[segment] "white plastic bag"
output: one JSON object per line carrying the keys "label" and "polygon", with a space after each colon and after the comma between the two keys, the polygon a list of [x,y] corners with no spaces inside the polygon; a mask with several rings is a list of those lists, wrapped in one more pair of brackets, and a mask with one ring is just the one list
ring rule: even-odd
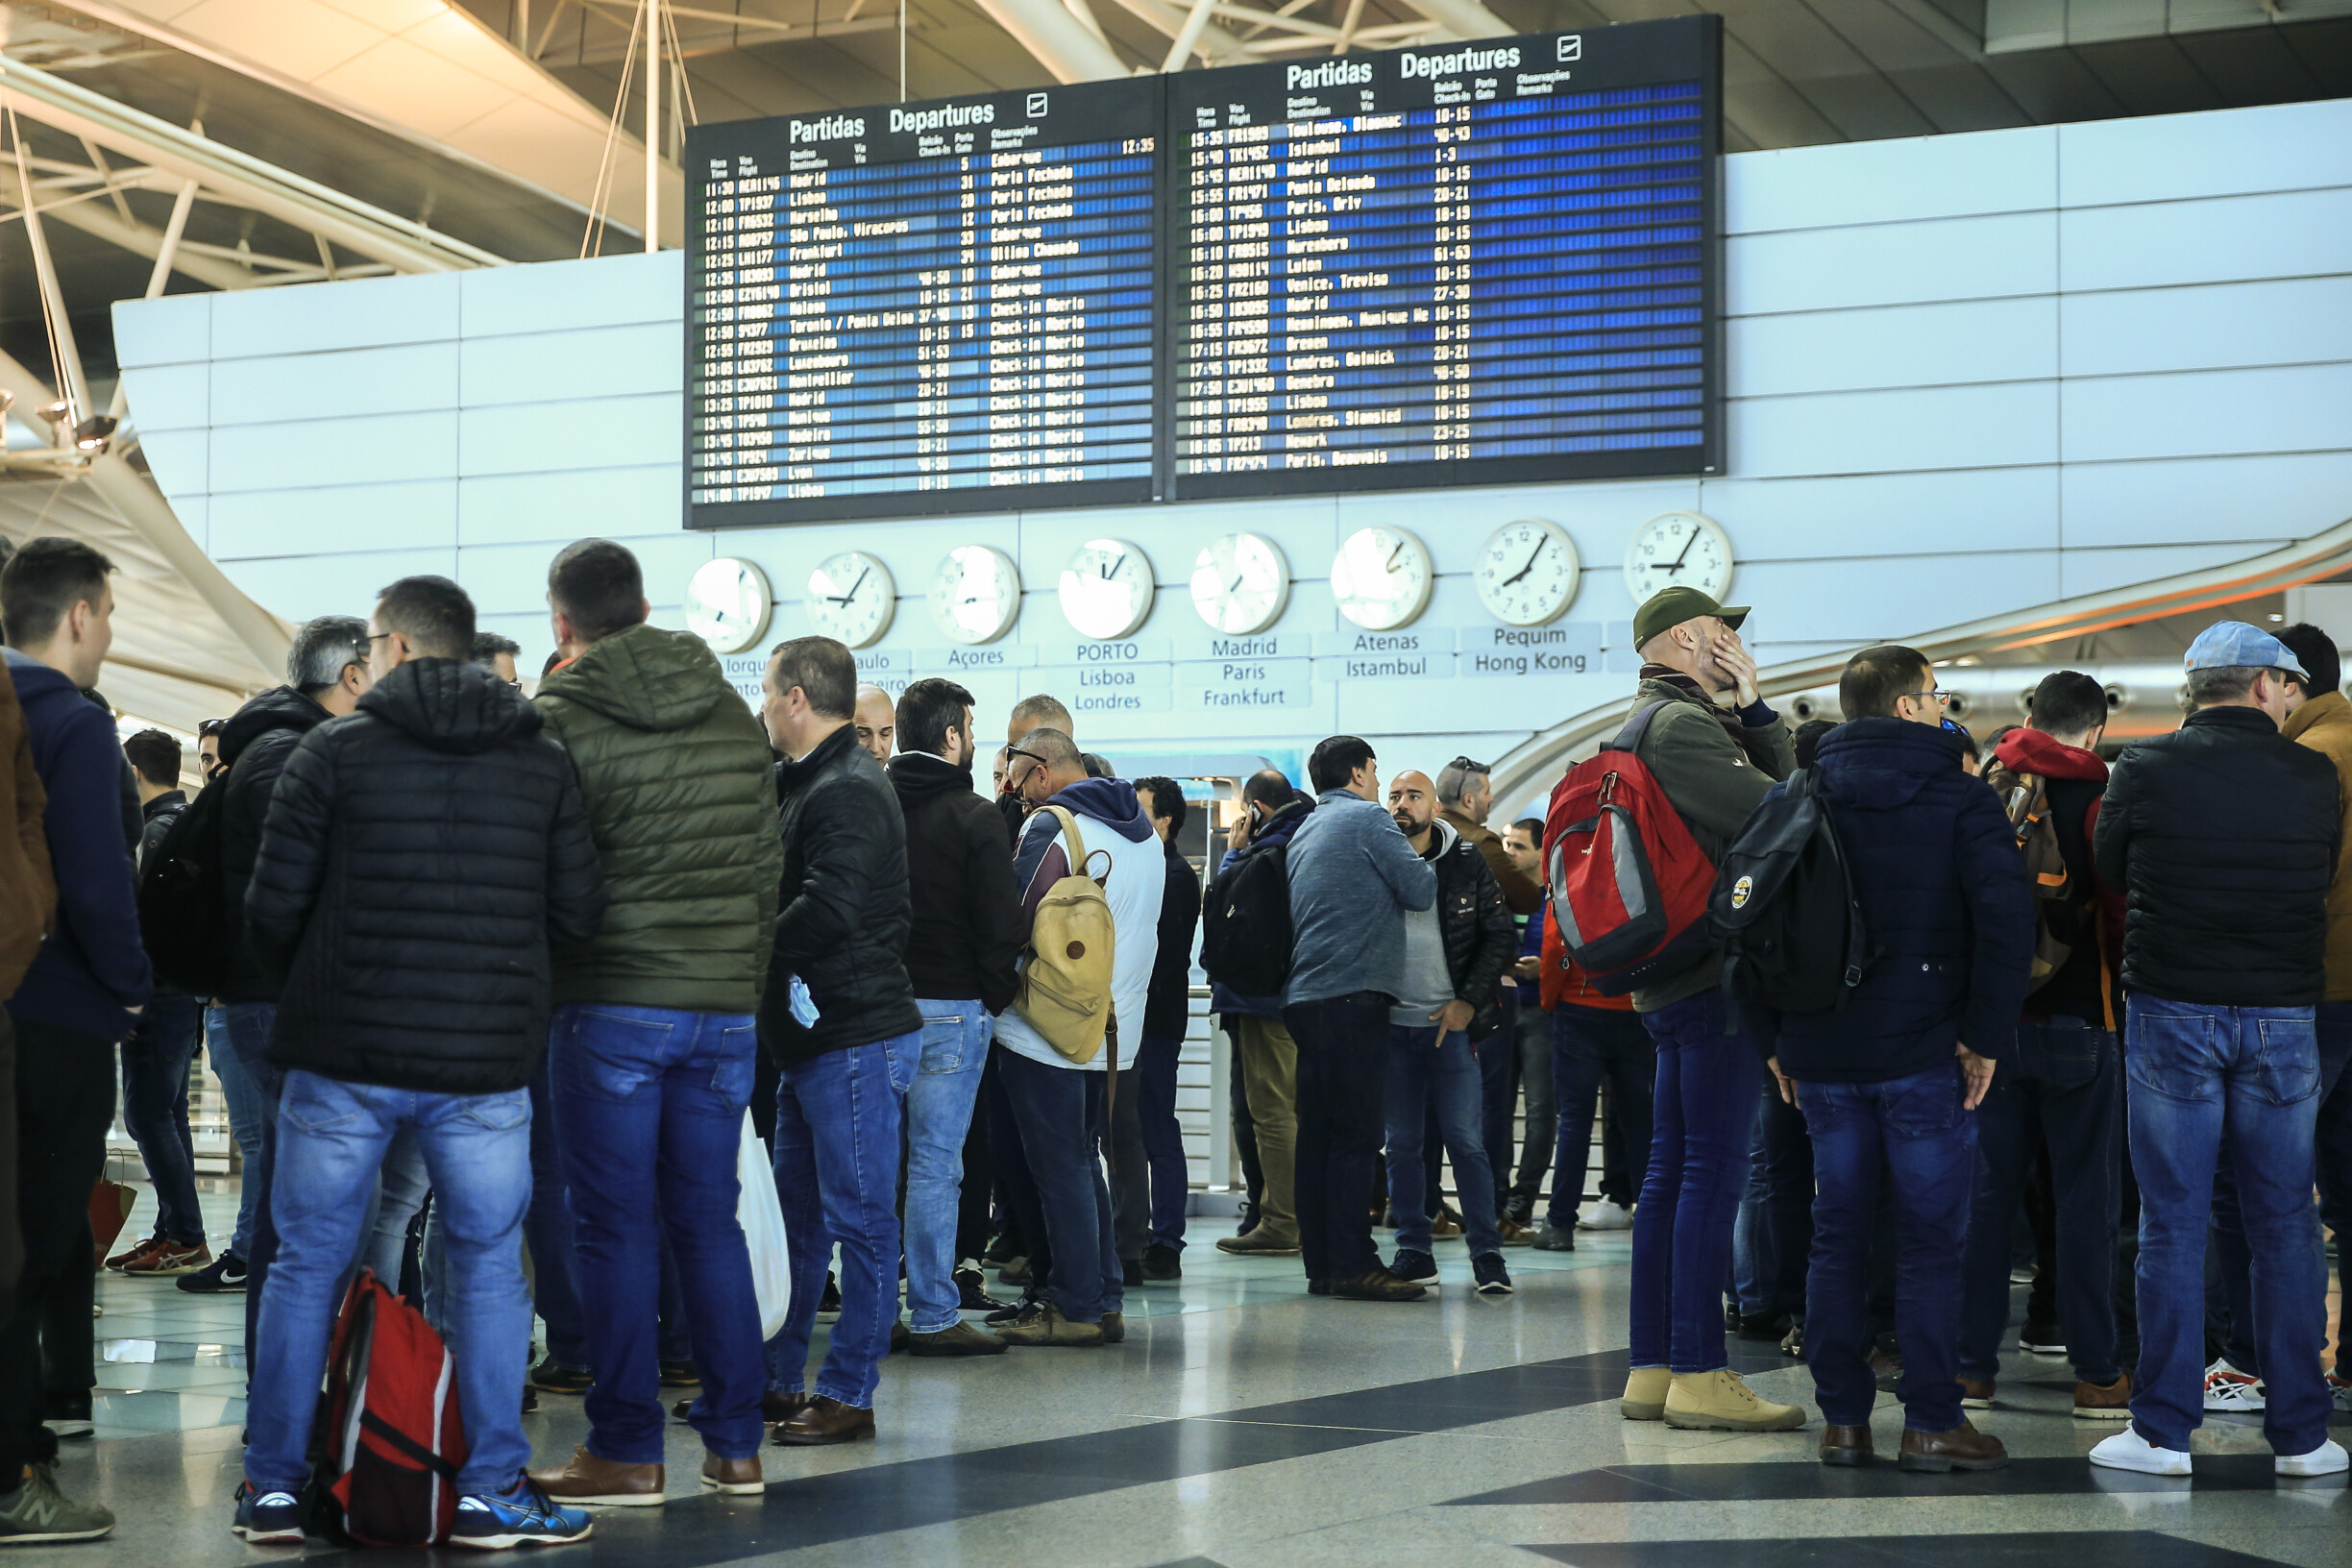
{"label": "white plastic bag", "polygon": [[772,1337],[783,1329],[790,1303],[791,1286],[786,1233],[769,1156],[756,1132],[750,1113],[747,1110],[743,1122],[739,1159],[739,1221],[746,1238],[764,1339]]}

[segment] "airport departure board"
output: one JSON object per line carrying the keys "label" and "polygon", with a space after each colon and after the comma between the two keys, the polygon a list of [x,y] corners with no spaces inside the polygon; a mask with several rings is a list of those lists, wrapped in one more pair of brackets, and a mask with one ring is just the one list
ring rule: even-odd
{"label": "airport departure board", "polygon": [[695,128],[688,140],[686,526],[698,527],[1721,471],[1720,232],[1721,19],[1697,16]]}
{"label": "airport departure board", "polygon": [[1170,79],[1171,172],[1183,228],[1172,276],[1174,499],[1706,471],[1717,457],[1714,172],[1718,149],[1719,24],[1698,15],[1655,23],[1183,74]]}
{"label": "airport departure board", "polygon": [[690,527],[1143,502],[1156,497],[1160,84],[1156,81],[1092,84],[696,128],[688,139],[687,498]]}

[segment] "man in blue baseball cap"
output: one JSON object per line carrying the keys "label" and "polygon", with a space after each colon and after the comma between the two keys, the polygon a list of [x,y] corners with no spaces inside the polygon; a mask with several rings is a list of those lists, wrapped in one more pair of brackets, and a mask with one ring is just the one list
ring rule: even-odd
{"label": "man in blue baseball cap", "polygon": [[2094,1464],[2157,1474],[2190,1474],[2189,1435],[2203,1417],[2204,1256],[2218,1146],[2226,1130],[2252,1262],[2255,1340],[2268,1390],[2263,1422],[2279,1475],[2311,1476],[2345,1470],[2346,1451],[2326,1436],[2332,1402],[2319,1360],[2326,1331],[2326,1273],[2311,1196],[2319,1073],[2314,1007],[2324,997],[2325,900],[2340,852],[2340,796],[2334,763],[2280,733],[2306,670],[2279,639],[2249,624],[2223,621],[2197,636],[2184,659],[2192,712],[2176,732],[2131,746],[2114,767],[2094,837],[2100,877],[2128,894],[2121,978],[2125,990],[2129,1138],[2143,1212],[2137,1280],[2142,1350],[2130,1426],[2093,1450]]}

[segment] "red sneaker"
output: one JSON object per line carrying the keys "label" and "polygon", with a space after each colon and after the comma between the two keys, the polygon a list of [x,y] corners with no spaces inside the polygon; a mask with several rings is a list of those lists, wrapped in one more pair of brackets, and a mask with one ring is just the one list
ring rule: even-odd
{"label": "red sneaker", "polygon": [[143,1239],[128,1250],[105,1261],[104,1268],[119,1272],[135,1262],[145,1258],[157,1249],[166,1245],[165,1238],[159,1234]]}
{"label": "red sneaker", "polygon": [[196,1272],[209,1265],[213,1258],[208,1245],[202,1243],[189,1247],[183,1247],[163,1240],[143,1256],[125,1264],[120,1272],[129,1277],[171,1277]]}

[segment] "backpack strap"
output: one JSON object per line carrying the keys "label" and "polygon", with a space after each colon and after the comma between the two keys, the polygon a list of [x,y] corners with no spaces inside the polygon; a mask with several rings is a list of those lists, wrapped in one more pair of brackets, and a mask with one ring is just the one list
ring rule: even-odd
{"label": "backpack strap", "polygon": [[1632,711],[1623,730],[1602,749],[1636,752],[1656,712],[1672,704],[1670,699],[1660,698]]}
{"label": "backpack strap", "polygon": [[[1071,874],[1093,876],[1089,867],[1090,853],[1087,849],[1073,814],[1066,809],[1049,804],[1041,809],[1052,814],[1061,823],[1064,847],[1071,868]],[[1106,882],[1110,871],[1108,868],[1101,877],[1093,878],[1099,883]],[[1111,859],[1108,851],[1091,851],[1103,855],[1107,862]]]}

